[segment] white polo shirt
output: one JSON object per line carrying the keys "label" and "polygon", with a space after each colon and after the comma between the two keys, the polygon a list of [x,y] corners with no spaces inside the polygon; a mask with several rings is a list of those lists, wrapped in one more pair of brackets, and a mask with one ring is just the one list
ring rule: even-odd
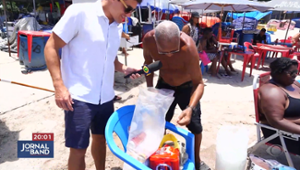
{"label": "white polo shirt", "polygon": [[68,7],[63,16],[53,29],[53,32],[59,36],[67,45],[62,48],[61,68],[63,81],[70,93],[72,98],[81,101],[94,104],[105,103],[112,100],[115,96],[113,87],[114,79],[114,61],[116,57],[120,43],[122,29],[122,25],[115,22],[110,25],[108,19],[105,15],[102,7],[101,0],[93,3],[86,3],[74,4]]}

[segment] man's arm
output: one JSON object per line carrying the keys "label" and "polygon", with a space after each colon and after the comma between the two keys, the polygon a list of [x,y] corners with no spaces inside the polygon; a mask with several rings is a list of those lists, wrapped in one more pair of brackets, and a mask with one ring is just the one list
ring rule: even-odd
{"label": "man's arm", "polygon": [[198,66],[199,60],[198,55],[195,44],[194,43],[192,39],[191,38],[192,43],[189,47],[188,51],[187,51],[185,56],[189,56],[191,57],[186,57],[185,65],[186,71],[190,76],[193,84],[192,95],[190,99],[188,107],[184,110],[182,112],[178,117],[178,119],[177,123],[180,125],[188,125],[190,122],[192,117],[193,109],[196,107],[203,95],[204,89],[204,84],[202,78],[202,74],[199,65]]}
{"label": "man's arm", "polygon": [[183,26],[185,27],[182,28],[182,32],[183,32],[190,36],[190,29],[188,25],[187,24]]}
{"label": "man's arm", "polygon": [[116,58],[114,62],[115,68],[116,71],[124,73],[125,68],[123,67],[127,67],[125,65],[119,62],[118,57],[117,55]]}
{"label": "man's arm", "polygon": [[130,36],[124,32],[123,31],[121,37],[126,39],[129,40],[130,38]]}
{"label": "man's arm", "polygon": [[[116,58],[114,62],[115,68],[116,71],[121,72],[126,75],[131,74],[131,73],[139,71],[140,70],[130,67],[129,67],[119,62],[117,55]],[[136,79],[140,77],[140,75],[138,74],[133,74],[129,77],[132,79]]]}
{"label": "man's arm", "polygon": [[44,50],[45,60],[47,64],[48,69],[52,78],[53,84],[55,89],[56,88],[64,85],[61,75],[60,60],[59,53],[59,49],[66,45],[66,43],[59,37],[53,32],[49,39],[48,40]]}
{"label": "man's arm", "polygon": [[[145,37],[143,41],[143,53],[145,61],[144,60],[144,65],[148,65],[152,63],[153,61],[152,57],[148,49],[147,44],[148,46],[147,41],[147,39],[151,37]],[[153,81],[154,73],[151,74],[147,76],[146,75],[146,79],[147,87],[153,87]]]}
{"label": "man's arm", "polygon": [[190,50],[190,56],[188,60],[186,62],[187,73],[191,76],[191,78],[193,85],[192,95],[190,99],[189,106],[195,108],[198,103],[202,97],[203,96],[204,88],[204,82],[203,82],[201,70],[198,63],[199,63],[199,57],[195,46],[193,45],[192,45],[189,50]]}

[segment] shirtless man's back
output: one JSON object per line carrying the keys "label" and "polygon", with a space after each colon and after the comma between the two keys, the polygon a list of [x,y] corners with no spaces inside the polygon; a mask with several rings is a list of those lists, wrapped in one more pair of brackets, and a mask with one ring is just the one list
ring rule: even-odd
{"label": "shirtless man's back", "polygon": [[[201,71],[199,64],[199,57],[197,49],[193,39],[184,33],[179,31],[178,26],[174,23],[170,21],[164,21],[158,25],[155,29],[146,34],[143,40],[143,44],[145,64],[149,65],[154,61],[161,61],[162,67],[159,72],[159,79],[155,88],[162,89],[169,89],[174,90],[174,96],[175,98],[166,115],[166,121],[170,122],[174,114],[174,111],[177,104],[179,105],[182,111],[178,118],[177,123],[180,125],[186,125],[189,130],[195,135],[195,155],[196,169],[204,169],[209,170],[209,167],[205,163],[201,161],[199,151],[200,153],[200,146],[202,138],[202,132],[200,102],[199,102],[203,94],[204,88]],[[149,87],[153,87],[153,74],[146,77],[147,85]]]}

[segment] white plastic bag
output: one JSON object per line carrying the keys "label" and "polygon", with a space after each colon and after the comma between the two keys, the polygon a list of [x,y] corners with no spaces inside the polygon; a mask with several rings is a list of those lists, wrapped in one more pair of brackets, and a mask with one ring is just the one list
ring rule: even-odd
{"label": "white plastic bag", "polygon": [[[174,99],[173,95],[175,91],[166,89],[144,88],[140,88],[140,90],[135,109],[131,124],[129,131],[129,135],[127,147],[127,153],[136,159],[143,163],[158,149],[161,141],[164,135],[165,127],[165,118],[166,114]],[[124,164],[123,170],[133,169],[126,164]]]}

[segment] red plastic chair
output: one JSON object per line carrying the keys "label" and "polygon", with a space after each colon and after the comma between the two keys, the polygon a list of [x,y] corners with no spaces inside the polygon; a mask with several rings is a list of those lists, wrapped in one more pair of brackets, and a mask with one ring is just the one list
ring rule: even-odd
{"label": "red plastic chair", "polygon": [[230,36],[229,38],[223,38],[222,35],[222,30],[220,27],[218,30],[218,41],[224,43],[231,43],[233,39],[234,31],[232,28]]}
{"label": "red plastic chair", "polygon": [[292,43],[292,41],[287,39],[288,40],[282,39],[278,41],[282,42],[280,43],[284,43],[285,40],[285,43]]}
{"label": "red plastic chair", "polygon": [[256,69],[259,69],[259,67],[261,59],[261,55],[255,51],[251,43],[247,42],[244,42],[244,46],[246,47],[246,51],[250,51],[254,52],[254,55],[252,56],[251,63],[250,75],[252,75],[252,69],[254,68],[256,61],[256,59],[258,59],[258,63],[257,64]]}
{"label": "red plastic chair", "polygon": [[[271,76],[270,77],[270,72],[267,72],[260,75],[255,75],[254,79],[253,80],[253,91],[254,97],[255,117],[255,123],[257,130],[257,142],[252,148],[251,146],[252,151],[250,152],[253,152],[263,145],[266,144],[277,137],[279,137],[281,142],[281,145],[287,160],[288,164],[290,167],[294,167],[289,151],[287,149],[284,138],[294,138],[292,139],[298,141],[300,137],[300,135],[294,134],[284,131],[277,129],[265,124],[261,123],[261,116],[259,112],[258,105],[258,96],[259,88],[270,80]],[[263,138],[260,131],[262,127],[268,129],[275,131],[277,132],[267,138]]]}

